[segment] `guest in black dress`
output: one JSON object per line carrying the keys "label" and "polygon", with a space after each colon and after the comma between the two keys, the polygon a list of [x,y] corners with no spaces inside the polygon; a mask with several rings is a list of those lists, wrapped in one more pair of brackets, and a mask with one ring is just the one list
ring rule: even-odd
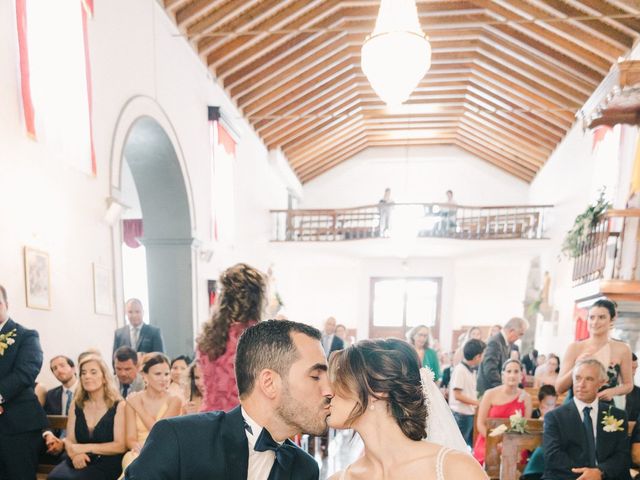
{"label": "guest in black dress", "polygon": [[80,379],[74,398],[74,409],[70,409],[67,427],[67,436],[64,440],[65,448],[69,458],[55,467],[48,477],[49,480],[115,480],[120,476],[122,456],[125,451],[125,438],[124,403],[121,399],[107,366],[101,358],[91,355],[83,359],[79,365]]}

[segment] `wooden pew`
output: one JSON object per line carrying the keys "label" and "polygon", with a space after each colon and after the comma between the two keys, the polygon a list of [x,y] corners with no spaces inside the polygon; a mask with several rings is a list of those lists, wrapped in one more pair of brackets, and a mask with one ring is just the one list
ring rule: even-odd
{"label": "wooden pew", "polygon": [[[59,430],[66,429],[67,425],[67,416],[61,415],[46,415],[49,423],[49,429],[54,430],[58,429]],[[38,475],[38,479],[46,479],[47,474],[55,467],[55,465],[45,464],[39,464],[37,471]]]}
{"label": "wooden pew", "polygon": [[503,436],[500,471],[500,480],[515,480],[520,477],[517,468],[522,451],[527,450],[532,451],[542,444],[543,436],[543,424],[541,420],[528,420],[527,425],[527,429],[528,433],[523,434],[511,433],[505,433]]}
{"label": "wooden pew", "polygon": [[[499,445],[507,434],[496,437],[492,437],[487,435],[486,439],[485,456],[485,470],[488,476],[492,479],[502,479],[501,472],[502,456],[499,450]],[[542,439],[542,434],[543,428],[541,420],[528,419],[527,424],[527,429],[533,433],[533,435],[538,435],[541,443]],[[497,418],[489,418],[486,422],[488,432],[503,424],[509,426],[510,422],[509,419]],[[520,455],[518,452],[513,458],[514,466],[519,461]],[[527,447],[517,450],[519,452]],[[525,435],[514,434],[514,435],[525,436]],[[503,445],[503,455],[504,453],[504,443]]]}

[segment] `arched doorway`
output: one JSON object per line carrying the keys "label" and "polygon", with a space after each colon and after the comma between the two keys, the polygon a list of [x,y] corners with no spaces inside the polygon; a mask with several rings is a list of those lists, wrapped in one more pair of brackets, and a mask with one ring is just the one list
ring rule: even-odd
{"label": "arched doorway", "polygon": [[[147,310],[149,323],[161,328],[164,337],[166,353],[171,356],[193,352],[194,339],[194,277],[195,264],[192,205],[188,179],[176,137],[165,115],[152,100],[143,98],[129,102],[120,117],[114,140],[112,178],[112,198],[122,199],[123,172],[130,171],[139,201],[144,233],[140,240],[146,252],[146,277],[148,296]],[[114,224],[114,242],[116,261],[116,278],[120,278],[118,285],[120,305],[124,303],[123,276],[127,269],[122,266],[122,225],[119,221]],[[123,312],[118,312],[119,325],[126,323]]]}

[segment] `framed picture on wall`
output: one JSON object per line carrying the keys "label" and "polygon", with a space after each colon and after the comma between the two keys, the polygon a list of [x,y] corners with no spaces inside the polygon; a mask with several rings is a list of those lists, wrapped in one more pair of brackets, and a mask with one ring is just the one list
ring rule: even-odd
{"label": "framed picture on wall", "polygon": [[111,276],[111,271],[107,267],[94,263],[93,268],[94,305],[95,314],[108,315],[113,314],[113,302]]}
{"label": "framed picture on wall", "polygon": [[27,307],[36,309],[51,310],[50,275],[50,266],[48,253],[28,247],[24,247],[25,274],[25,279],[26,301]]}

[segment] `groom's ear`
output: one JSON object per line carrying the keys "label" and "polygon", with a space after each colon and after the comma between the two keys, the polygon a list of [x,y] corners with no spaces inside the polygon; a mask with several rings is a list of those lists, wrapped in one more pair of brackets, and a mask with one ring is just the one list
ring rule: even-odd
{"label": "groom's ear", "polygon": [[272,400],[276,398],[281,393],[282,380],[279,374],[273,370],[269,369],[265,369],[259,372],[257,380],[257,386],[262,392],[266,397]]}

